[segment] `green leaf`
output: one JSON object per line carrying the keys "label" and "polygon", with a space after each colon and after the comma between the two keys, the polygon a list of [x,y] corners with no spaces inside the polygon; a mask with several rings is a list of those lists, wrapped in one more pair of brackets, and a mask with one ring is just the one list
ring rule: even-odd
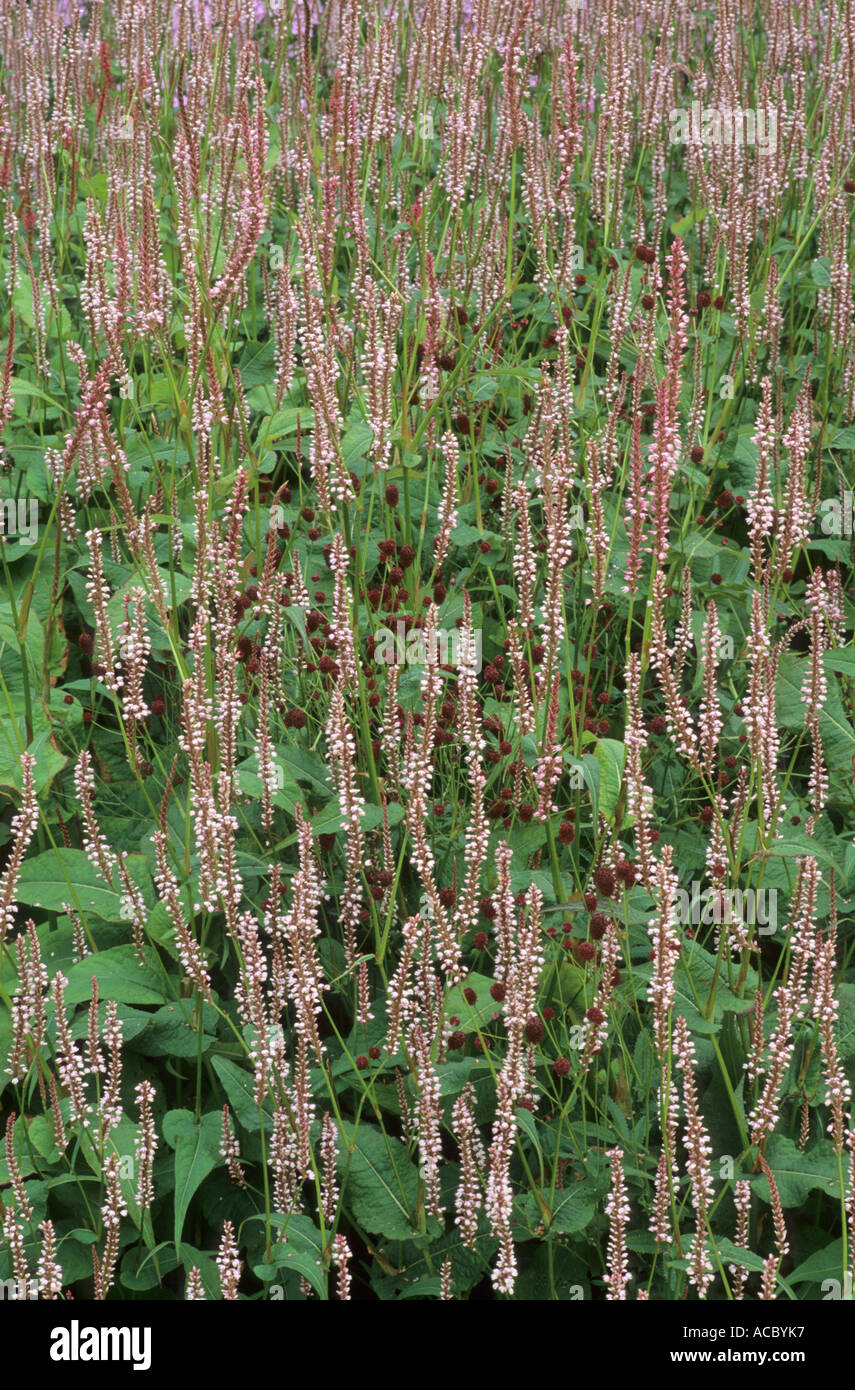
{"label": "green leaf", "polygon": [[178,1253],[170,1244],[163,1242],[150,1252],[137,1245],[127,1252],[122,1261],[120,1279],[124,1287],[135,1292],[146,1292],[158,1286],[161,1282],[161,1277],[174,1271],[179,1265]]}
{"label": "green leaf", "polygon": [[473,1288],[481,1279],[498,1247],[498,1242],[493,1239],[484,1218],[480,1221],[474,1250],[464,1245],[459,1232],[455,1229],[434,1239],[426,1250],[423,1244],[417,1247],[412,1240],[402,1247],[403,1253],[399,1266],[400,1273],[385,1277],[372,1276],[372,1283],[380,1299],[397,1301],[403,1287],[412,1287],[411,1281],[419,1281],[431,1277],[430,1271],[440,1267],[446,1258],[451,1260],[454,1289],[461,1292]]}
{"label": "green leaf", "polygon": [[204,1022],[210,1027],[215,1026],[216,1017],[209,1005],[203,1005],[203,1012],[210,1016],[204,1020],[201,1036],[196,1026],[192,1010],[188,1008],[185,1001],[184,1009],[177,1003],[168,1003],[148,1017],[147,1028],[134,1049],[148,1056],[196,1057],[200,1052],[204,1054],[215,1042],[215,1035],[204,1031]]}
{"label": "green leaf", "polygon": [[[36,702],[33,707],[33,726],[36,731],[43,722],[47,725],[37,733],[25,749],[36,759],[33,774],[34,787],[37,794],[42,794],[55,777],[67,764],[67,758],[62,755],[53,744],[51,731],[47,723],[47,716],[40,702]],[[6,747],[0,746],[0,785],[13,788],[20,793],[22,788],[21,763],[17,754],[7,743]],[[14,723],[17,727],[19,745],[23,747],[26,737],[26,721],[23,709],[15,701],[15,714]],[[10,716],[6,721],[6,734],[10,732],[13,721]]]}
{"label": "green leaf", "polygon": [[[744,1013],[751,1009],[754,989],[758,986],[756,971],[748,970],[745,983],[745,997],[741,998],[731,991],[727,984],[726,969],[717,969],[716,957],[702,948],[697,942],[685,943],[674,973],[674,1014],[684,1016],[690,1030],[703,1035],[712,1035],[718,1033],[725,1011]],[[652,966],[645,963],[634,967],[633,974],[646,982],[652,972]],[[714,984],[716,989],[709,1018],[706,1014]]]}
{"label": "green leaf", "polygon": [[65,993],[66,1004],[88,1003],[92,996],[92,978],[97,978],[99,998],[126,1004],[163,1004],[165,999],[162,973],[156,970],[157,956],[151,948],[143,948],[145,963],[141,962],[133,945],[122,945],[89,955],[74,965],[68,973],[68,986]]}
{"label": "green leaf", "polygon": [[191,1199],[206,1176],[222,1161],[219,1151],[222,1133],[222,1118],[220,1112],[210,1112],[202,1116],[201,1123],[197,1124],[192,1113],[186,1110],[171,1110],[163,1116],[163,1133],[167,1142],[175,1151],[174,1241],[177,1250],[180,1244],[184,1222]]}
{"label": "green leaf", "polygon": [[329,798],[332,788],[326,763],[319,755],[296,746],[278,745],[276,749],[276,759],[288,769],[296,781],[308,785],[313,791]]}
{"label": "green leaf", "polygon": [[[148,1028],[152,1015],[144,1010],[132,1008],[122,1004],[117,1005],[117,1018],[121,1022],[123,1043],[129,1044]],[[87,1038],[90,1025],[89,1011],[79,1013],[72,1023],[71,1029],[72,1037],[79,1041]],[[99,995],[99,1000],[97,1012],[99,1029],[104,1030],[108,1000]],[[94,955],[87,958],[97,962],[98,956]],[[89,976],[91,984],[91,975],[95,972],[90,971]]]}
{"label": "green leaf", "polygon": [[369,425],[363,422],[357,422],[346,431],[341,440],[341,451],[342,459],[346,466],[354,471],[360,471],[353,466],[364,460],[368,453],[374,438],[373,430]]}
{"label": "green leaf", "polygon": [[624,744],[615,740],[603,738],[597,741],[593,752],[600,769],[598,804],[599,813],[605,816],[609,823],[613,825],[615,813],[620,797],[626,753]]}
{"label": "green leaf", "polygon": [[595,822],[598,813],[601,775],[600,768],[600,760],[591,753],[583,753],[580,760],[565,753],[565,763],[580,771],[590,795],[592,810]]}
{"label": "green leaf", "polygon": [[[837,681],[830,681],[826,698],[818,717],[825,758],[832,786],[848,799],[851,794],[852,780],[851,768],[855,745],[855,733],[847,716]],[[788,729],[804,729],[805,707],[800,693],[807,668],[807,659],[792,653],[785,653],[780,659],[776,692],[776,713],[779,724]],[[829,653],[826,661],[839,660],[842,653]]]}
{"label": "green leaf", "polygon": [[[254,1082],[250,1073],[227,1058],[218,1055],[211,1058],[212,1065],[225,1091],[232,1111],[240,1124],[246,1129],[252,1132],[259,1132],[261,1128],[261,1121],[254,1094]],[[264,1107],[266,1115],[271,1118],[268,1101]]]}
{"label": "green leaf", "polygon": [[343,1144],[339,1145],[338,1161],[347,1202],[352,1208],[356,1220],[370,1231],[393,1240],[410,1238],[418,1231],[415,1212],[420,1182],[419,1174],[402,1141],[391,1135],[387,1135],[377,1126],[362,1122],[353,1140],[353,1151],[348,1153]]}
{"label": "green leaf", "polygon": [[180,1264],[187,1272],[194,1267],[199,1269],[204,1289],[209,1300],[220,1299],[221,1293],[219,1271],[215,1261],[210,1254],[182,1241],[180,1248]]}
{"label": "green leaf", "polygon": [[309,1218],[300,1214],[284,1217],[277,1213],[272,1216],[272,1224],[281,1226],[280,1242],[274,1252],[274,1264],[277,1269],[292,1270],[306,1278],[322,1300],[328,1299],[321,1233]]}
{"label": "green leaf", "polygon": [[515,1112],[516,1120],[519,1127],[527,1136],[534,1146],[539,1162],[543,1167],[543,1157],[534,1116],[526,1107],[518,1107]]}
{"label": "green leaf", "polygon": [[[84,851],[70,848],[59,847],[26,860],[21,869],[16,896],[18,902],[53,912],[63,911],[63,904],[68,903],[85,917],[91,914],[109,921],[122,921],[124,914],[123,893],[105,882],[98,869],[92,864]],[[138,885],[144,887],[150,882],[146,861],[142,855],[129,855],[127,861],[128,872]]]}
{"label": "green leaf", "polygon": [[[293,816],[298,802],[305,805],[305,794],[300,791],[296,781],[285,767],[281,766],[276,767],[278,785],[272,796],[273,804],[287,810]],[[261,778],[259,773],[257,756],[253,755],[236,767],[238,786],[242,792],[254,798],[259,798],[263,790]]]}
{"label": "green leaf", "polygon": [[[495,981],[491,978],[473,972],[464,980],[449,991],[445,999],[445,1007],[446,1017],[456,1016],[461,1021],[455,1027],[460,1031],[466,1033],[481,1029],[489,1022],[494,1012],[502,1010],[503,1006],[492,998],[489,990]],[[474,990],[476,995],[475,1003],[471,1003],[464,997],[464,990]]]}
{"label": "green leaf", "polygon": [[816,858],[820,863],[825,863],[835,868],[840,880],[845,881],[846,876],[841,866],[827,848],[814,837],[797,828],[787,826],[782,833],[768,848],[766,852],[770,855],[790,859],[807,856]]}
{"label": "green leaf", "polygon": [[836,1030],[837,1036],[837,1043],[841,1058],[846,1060],[855,1055],[855,984],[849,983],[844,983],[839,985],[836,992],[839,1006],[839,1011]]}
{"label": "green leaf", "polygon": [[[845,675],[850,679],[855,680],[855,652],[850,649],[827,650],[823,655],[823,664],[826,671]],[[855,435],[855,429],[851,432]]]}
{"label": "green leaf", "polygon": [[796,1268],[788,1277],[791,1284],[810,1282],[820,1284],[826,1280],[835,1279],[842,1283],[843,1261],[843,1239],[837,1239],[820,1250],[816,1251],[800,1264]]}
{"label": "green leaf", "polygon": [[296,435],[298,428],[305,434],[313,425],[313,412],[307,408],[288,407],[261,421],[259,428],[259,446],[268,444],[280,438]]}
{"label": "green leaf", "polygon": [[[837,1159],[832,1144],[824,1139],[805,1152],[801,1152],[793,1140],[783,1135],[772,1134],[767,1144],[766,1159],[776,1181],[783,1207],[799,1207],[813,1190],[819,1190],[830,1196],[839,1196],[839,1180]],[[770,1200],[769,1184],[764,1174],[752,1178],[753,1187],[766,1201]]]}
{"label": "green leaf", "polygon": [[737,1246],[730,1239],[717,1236],[716,1245],[723,1264],[731,1264],[739,1265],[750,1271],[761,1272],[765,1267],[765,1261],[759,1256],[753,1252]]}
{"label": "green leaf", "polygon": [[813,261],[810,272],[814,284],[822,288],[827,288],[831,285],[830,262],[828,257],[822,256]]}
{"label": "green leaf", "polygon": [[682,238],[698,223],[703,221],[707,214],[707,209],[703,207],[694,207],[686,215],[671,224],[671,231],[674,236]]}
{"label": "green leaf", "polygon": [[539,1206],[532,1195],[527,1206],[527,1214],[534,1223],[543,1220],[549,1231],[566,1234],[583,1230],[591,1223],[596,1211],[598,1198],[594,1183],[586,1178],[564,1190],[554,1192],[550,1200],[550,1192],[548,1188],[541,1189],[541,1197],[547,1209],[551,1211],[551,1219],[545,1219]]}
{"label": "green leaf", "polygon": [[[35,1173],[36,1169],[29,1152],[29,1140],[26,1116],[19,1115],[14,1124],[12,1134],[15,1157],[20,1173],[25,1177]],[[12,1181],[8,1166],[7,1154],[4,1146],[0,1154],[0,1188],[4,1188]]]}
{"label": "green leaf", "polygon": [[[47,403],[71,417],[72,413],[69,409],[67,404],[43,391],[39,388],[19,377],[11,376],[11,392],[14,398],[23,397],[30,397],[41,400]],[[24,317],[33,325],[31,303]]]}
{"label": "green leaf", "polygon": [[248,341],[240,358],[241,382],[245,392],[256,386],[273,382],[275,375],[274,348],[273,342],[269,340],[264,342],[256,341]]}

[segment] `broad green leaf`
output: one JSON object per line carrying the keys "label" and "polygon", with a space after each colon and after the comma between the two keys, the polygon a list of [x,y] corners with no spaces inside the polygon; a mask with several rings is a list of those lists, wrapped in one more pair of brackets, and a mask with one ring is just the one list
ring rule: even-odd
{"label": "broad green leaf", "polygon": [[275,377],[274,348],[273,342],[269,340],[264,342],[256,341],[247,342],[240,359],[240,371],[242,385],[245,391],[262,384],[273,384]]}
{"label": "broad green leaf", "polygon": [[120,1282],[126,1288],[135,1292],[146,1292],[158,1286],[162,1277],[174,1271],[180,1264],[178,1254],[173,1246],[167,1242],[163,1242],[150,1252],[137,1244],[125,1254],[121,1265]]}
{"label": "broad green leaf", "polygon": [[298,1213],[286,1218],[276,1213],[272,1219],[274,1225],[280,1226],[280,1239],[273,1253],[276,1268],[284,1270],[290,1269],[308,1279],[318,1296],[325,1301],[328,1297],[321,1233],[308,1217]]}
{"label": "broad green leaf", "polygon": [[843,1286],[843,1239],[837,1239],[814,1253],[797,1266],[789,1276],[789,1283],[793,1284],[809,1282],[820,1284],[826,1280],[837,1279]]}
{"label": "broad green leaf", "polygon": [[598,810],[612,825],[620,796],[626,753],[625,744],[605,737],[597,740],[594,750],[594,756],[599,764],[600,776],[598,795]]}
{"label": "broad green leaf", "polygon": [[543,1156],[537,1131],[536,1121],[531,1112],[526,1107],[518,1107],[515,1112],[517,1124],[533,1144],[539,1161],[543,1166]]}
{"label": "broad green leaf", "polygon": [[[251,1074],[244,1068],[225,1057],[217,1055],[211,1058],[211,1063],[225,1091],[232,1111],[240,1124],[253,1133],[261,1130],[261,1120],[254,1094],[254,1082]],[[264,1110],[267,1118],[271,1119],[269,1102],[265,1102]]]}
{"label": "broad green leaf", "polygon": [[[837,682],[829,680],[826,698],[819,714],[819,724],[825,758],[832,786],[848,799],[852,788],[852,758],[855,753],[855,734],[844,707]],[[781,657],[776,688],[776,713],[779,724],[788,729],[804,729],[805,708],[801,693],[802,686],[807,669],[807,658],[788,652]],[[836,660],[841,654],[833,653]]]}
{"label": "broad green leaf", "polygon": [[262,420],[259,426],[259,445],[267,445],[278,439],[295,435],[299,429],[304,434],[313,427],[313,411],[307,408],[288,407],[280,410],[273,415]]}
{"label": "broad green leaf", "polygon": [[[91,914],[109,921],[120,921],[124,919],[123,891],[107,883],[83,850],[60,846],[26,860],[21,869],[16,896],[17,902],[59,913],[66,902],[85,917]],[[151,882],[143,855],[129,855],[127,861],[128,870],[134,882],[143,888]]]}
{"label": "broad green leaf", "polygon": [[580,759],[566,753],[564,759],[566,765],[572,767],[581,773],[585,784],[590,794],[592,809],[595,821],[599,810],[599,798],[601,774],[600,769],[600,760],[591,753],[583,753]]}
{"label": "broad green leaf", "polygon": [[[484,1027],[490,1020],[494,1012],[501,1012],[504,1006],[492,998],[489,990],[495,981],[491,978],[473,972],[447,993],[445,1000],[445,1008],[446,1018],[457,1017],[460,1022],[453,1027],[464,1033],[475,1031]],[[476,998],[473,1003],[465,997],[464,991],[474,991]]]}
{"label": "broad green leaf", "polygon": [[[855,652],[850,649],[836,649],[827,651],[823,655],[823,664],[826,671],[841,674],[855,681]],[[855,435],[855,429],[851,432]]]}
{"label": "broad green leaf", "polygon": [[163,1134],[168,1144],[175,1150],[174,1237],[175,1247],[179,1247],[185,1218],[191,1199],[204,1179],[222,1160],[219,1152],[222,1135],[222,1117],[220,1112],[209,1112],[202,1116],[201,1123],[197,1124],[192,1113],[186,1110],[171,1110],[163,1116]]}
{"label": "broad green leaf", "polygon": [[737,1246],[729,1238],[716,1236],[716,1245],[723,1264],[730,1264],[739,1265],[750,1271],[761,1272],[765,1266],[765,1262],[760,1256],[753,1252]]}
{"label": "broad green leaf", "polygon": [[216,1026],[216,1017],[209,1005],[203,1005],[203,1029],[201,1036],[196,1024],[195,1010],[184,1001],[167,1003],[148,1017],[147,1027],[136,1043],[135,1050],[149,1056],[174,1057],[195,1057],[208,1051],[215,1041],[214,1034],[204,1030]]}
{"label": "broad green leaf", "polygon": [[828,257],[823,256],[814,260],[810,269],[811,277],[815,285],[822,288],[826,288],[830,286],[831,282],[831,277],[830,262]]}
{"label": "broad green leaf", "polygon": [[[832,1145],[828,1140],[822,1139],[806,1152],[801,1152],[793,1140],[784,1135],[771,1134],[766,1149],[766,1160],[775,1178],[783,1207],[799,1207],[813,1190],[818,1190],[839,1198],[839,1180],[837,1159]],[[766,1201],[770,1199],[769,1187],[766,1177],[761,1174],[752,1178],[752,1186]]]}
{"label": "broad green leaf", "polygon": [[66,1004],[86,1003],[92,998],[92,978],[97,978],[99,998],[126,1004],[163,1004],[166,997],[163,975],[157,967],[157,957],[152,948],[143,947],[144,963],[132,945],[121,945],[89,955],[72,967],[68,974],[68,986],[65,993]]}
{"label": "broad green leaf", "polygon": [[296,746],[278,745],[276,749],[276,759],[288,769],[295,780],[309,786],[316,793],[329,797],[332,787],[326,762],[319,755]]}
{"label": "broad green leaf", "polygon": [[[727,985],[727,965],[717,968],[716,957],[702,948],[697,942],[684,942],[674,973],[674,1016],[684,1016],[690,1030],[705,1035],[712,1035],[719,1031],[725,1011],[744,1013],[750,1011],[757,982],[756,972],[749,970],[746,977],[744,997],[740,998]],[[644,963],[633,968],[634,977],[647,981],[652,973],[652,965]]]}
{"label": "broad green leaf", "polygon": [[838,1048],[842,1059],[846,1060],[855,1054],[855,984],[849,983],[843,983],[838,986],[836,991],[839,1008],[836,1033]]}
{"label": "broad green leaf", "polygon": [[420,1182],[419,1174],[402,1141],[383,1132],[378,1126],[363,1122],[358,1125],[351,1153],[341,1140],[338,1147],[338,1161],[346,1203],[352,1208],[355,1217],[368,1231],[392,1239],[408,1239],[417,1232],[416,1206]]}
{"label": "broad green leaf", "polygon": [[[583,1230],[589,1225],[595,1214],[599,1200],[595,1184],[589,1179],[585,1179],[566,1188],[550,1194],[550,1188],[540,1188],[540,1196],[544,1207],[530,1193],[526,1206],[527,1219],[534,1225],[541,1223],[550,1231],[567,1234]],[[551,1218],[547,1215],[551,1210]]]}

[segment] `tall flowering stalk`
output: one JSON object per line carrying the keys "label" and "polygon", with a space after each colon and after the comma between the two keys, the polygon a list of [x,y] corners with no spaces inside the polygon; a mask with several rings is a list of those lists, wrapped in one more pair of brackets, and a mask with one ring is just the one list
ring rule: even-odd
{"label": "tall flowering stalk", "polygon": [[32,754],[25,752],[20,757],[22,780],[22,797],[21,808],[12,819],[11,828],[13,839],[13,847],[0,882],[0,944],[5,940],[7,933],[15,926],[15,912],[14,907],[16,888],[24,857],[38,826],[39,812],[35,791],[34,771],[36,760]]}
{"label": "tall flowering stalk", "polygon": [[46,1021],[45,1003],[50,983],[34,921],[28,919],[25,932],[17,937],[17,984],[10,1007],[12,1037],[8,1055],[6,1071],[13,1081],[21,1081],[29,1070],[30,1058],[35,1060],[42,1101],[46,1099],[41,1054],[46,1038]]}
{"label": "tall flowering stalk", "polygon": [[225,1221],[216,1261],[221,1281],[222,1296],[225,1301],[238,1301],[238,1286],[241,1275],[241,1263],[235,1238],[233,1222]]}
{"label": "tall flowering stalk", "polygon": [[268,190],[265,163],[268,149],[264,115],[265,107],[265,92],[259,72],[255,84],[255,109],[251,115],[246,92],[242,95],[239,113],[240,142],[246,163],[246,180],[237,221],[236,237],[220,277],[211,289],[211,315],[216,319],[234,294],[251,261],[266,223]]}
{"label": "tall flowering stalk", "polygon": [[604,1209],[610,1221],[607,1254],[606,1294],[608,1301],[622,1301],[626,1299],[626,1289],[632,1278],[629,1270],[626,1241],[626,1228],[631,1214],[626,1192],[623,1165],[624,1150],[616,1147],[607,1152],[611,1170],[611,1190]]}
{"label": "tall flowering stalk", "polygon": [[137,1182],[135,1199],[142,1213],[146,1212],[150,1207],[154,1199],[153,1166],[157,1143],[152,1104],[155,1097],[155,1090],[151,1082],[144,1080],[136,1085],[135,1094],[140,1113],[140,1126],[135,1145],[135,1157],[137,1172]]}
{"label": "tall flowering stalk", "polygon": [[371,454],[375,467],[382,470],[388,467],[393,408],[393,395],[392,386],[397,357],[396,342],[403,311],[403,306],[398,295],[381,295],[373,281],[368,281],[366,292],[366,326],[364,364],[363,369],[368,400],[368,413],[367,420],[373,435]]}
{"label": "tall flowering stalk", "polygon": [[580,1065],[583,1072],[587,1072],[594,1057],[599,1055],[608,1035],[609,1019],[609,1008],[615,987],[619,954],[619,942],[614,923],[610,921],[602,942],[600,965],[601,973],[593,1003],[586,1013],[583,1029],[584,1045]]}
{"label": "tall flowering stalk", "polygon": [[681,453],[681,444],[678,422],[681,362],[687,341],[686,332],[687,317],[684,309],[685,289],[683,279],[687,262],[685,250],[679,238],[674,239],[669,258],[669,335],[665,375],[656,390],[656,415],[650,462],[650,479],[652,486],[651,509],[654,529],[653,548],[654,563],[661,566],[667,562],[669,545],[669,509],[672,486]]}
{"label": "tall flowering stalk", "polygon": [[167,840],[163,830],[157,830],[152,838],[155,846],[156,864],[155,882],[160,899],[164,904],[175,932],[182,966],[188,978],[192,980],[204,997],[210,998],[211,988],[210,979],[201,950],[186,919],[181,902],[178,882],[169,866]]}
{"label": "tall flowering stalk", "polygon": [[671,1244],[673,1236],[671,1220],[672,1201],[678,1178],[676,1150],[677,1144],[677,1129],[680,1112],[679,1095],[672,1073],[670,1056],[662,1064],[659,1089],[659,1115],[662,1139],[662,1147],[657,1163],[651,1219],[648,1228],[656,1241],[662,1244]]}
{"label": "tall flowering stalk", "polygon": [[103,670],[101,677],[106,688],[117,695],[124,681],[118,671],[118,654],[115,650],[110,626],[107,616],[107,603],[109,599],[109,590],[104,576],[100,544],[100,534],[95,530],[89,530],[85,537],[90,553],[91,561],[87,595],[94,608],[96,623],[96,647]]}
{"label": "tall flowering stalk", "polygon": [[37,1270],[39,1289],[39,1299],[56,1300],[60,1298],[62,1286],[62,1270],[57,1258],[57,1245],[54,1226],[52,1220],[46,1219],[39,1225],[43,1238]]}
{"label": "tall flowering stalk", "polygon": [[437,1220],[441,1220],[444,1213],[440,1195],[441,1129],[440,1082],[431,1058],[429,1044],[421,1027],[418,1023],[411,1032],[410,1039],[413,1073],[418,1099],[416,1132],[418,1139],[420,1160],[425,1190],[427,1208]]}
{"label": "tall flowering stalk", "polygon": [[347,581],[348,561],[347,549],[341,536],[338,532],[334,538],[329,562],[335,578],[331,629],[329,641],[336,651],[342,682],[346,688],[352,690],[357,684],[357,663],[353,633],[353,621]]}
{"label": "tall flowering stalk", "polygon": [[299,868],[291,883],[291,901],[289,909],[278,931],[274,926],[275,917],[269,911],[265,921],[274,938],[274,950],[278,936],[287,948],[286,988],[295,1009],[295,1026],[298,1036],[311,1046],[320,1062],[324,1050],[318,1030],[318,1019],[322,1006],[322,995],[327,987],[322,966],[317,954],[317,938],[319,934],[318,912],[325,895],[323,879],[318,869],[311,828],[298,804],[296,814],[299,849]]}
{"label": "tall flowering stalk", "polygon": [[[461,740],[466,746],[465,758],[471,793],[471,806],[464,851],[466,871],[463,889],[456,915],[457,930],[461,935],[476,924],[481,876],[487,857],[489,834],[484,798],[487,779],[482,757],[486,742],[482,730],[482,712],[478,698],[474,643],[467,642],[459,664],[458,683]],[[464,591],[464,633],[471,633],[472,618],[471,599]]]}
{"label": "tall flowering stalk", "polygon": [[627,751],[626,762],[627,810],[634,819],[634,835],[641,880],[649,890],[653,885],[653,864],[650,820],[653,808],[653,792],[644,779],[642,764],[642,751],[647,741],[645,732],[641,703],[641,676],[640,661],[637,653],[630,653],[627,663],[627,700],[628,718],[624,739]]}
{"label": "tall flowering stalk", "polygon": [[433,573],[439,578],[449,545],[451,533],[457,522],[456,502],[459,467],[459,450],[454,433],[448,432],[442,436],[442,450],[446,465],[442,495],[439,511],[439,531],[434,543]]}
{"label": "tall flowering stalk", "polygon": [[[749,1224],[751,1197],[751,1186],[748,1180],[743,1179],[736,1182],[734,1189],[734,1203],[736,1210],[737,1221],[734,1243],[738,1248],[749,1249]],[[731,1290],[735,1300],[742,1300],[744,1287],[749,1271],[745,1266],[737,1263],[728,1265],[728,1270],[732,1277]]]}
{"label": "tall flowering stalk", "polygon": [[683,1102],[686,1118],[685,1122],[684,1141],[687,1151],[687,1166],[696,1221],[696,1227],[688,1253],[690,1265],[689,1278],[697,1288],[699,1297],[705,1298],[714,1277],[714,1270],[707,1246],[707,1222],[713,1191],[710,1163],[712,1148],[706,1128],[699,1110],[694,1072],[696,1061],[695,1050],[684,1018],[679,1015],[675,1021],[675,1040],[674,1049],[682,1075]]}
{"label": "tall flowering stalk", "polygon": [[672,868],[673,848],[667,844],[663,849],[662,858],[656,869],[656,887],[657,909],[656,919],[648,932],[652,942],[653,971],[648,988],[648,994],[653,1007],[654,1034],[659,1057],[664,1060],[668,1053],[671,1010],[674,998],[674,974],[682,942],[676,930],[677,877]]}
{"label": "tall flowering stalk", "polygon": [[633,417],[630,451],[630,479],[628,496],[625,508],[626,527],[630,542],[625,581],[621,588],[624,594],[637,595],[641,567],[642,549],[645,530],[645,521],[649,512],[649,498],[643,479],[643,465],[641,443],[642,416],[637,410]]}
{"label": "tall flowering stalk", "polygon": [[819,1028],[826,1103],[832,1115],[827,1127],[837,1154],[842,1153],[848,1111],[852,1101],[852,1089],[840,1059],[836,1033],[840,1004],[835,991],[835,937],[817,938],[816,957],[814,968],[811,1013]]}
{"label": "tall flowering stalk", "polygon": [[562,749],[557,737],[560,677],[557,671],[554,676],[545,715],[542,751],[538,759],[535,771],[535,781],[538,793],[538,800],[534,817],[539,821],[546,821],[551,813],[558,809],[554,801],[554,791],[563,770],[563,758]]}
{"label": "tall flowering stalk", "polygon": [[777,531],[778,562],[784,568],[789,567],[793,550],[805,544],[808,539],[808,525],[809,519],[806,470],[813,423],[813,402],[810,381],[806,379],[782,442],[789,454],[790,461],[784,505],[778,512]]}
{"label": "tall flowering stalk", "polygon": [[516,491],[514,499],[516,509],[519,538],[513,552],[513,565],[519,597],[519,621],[524,630],[532,629],[534,620],[533,607],[536,579],[536,563],[534,557],[528,508],[529,504],[528,493],[524,485],[520,484]]}
{"label": "tall flowering stalk", "polygon": [[407,756],[402,777],[410,792],[406,813],[406,824],[413,841],[412,857],[430,906],[430,916],[435,928],[437,951],[444,971],[452,980],[459,976],[459,946],[448,911],[440,896],[434,875],[435,857],[425,832],[429,788],[433,774],[432,763],[440,688],[436,641],[437,613],[436,605],[432,603],[428,609],[424,630],[426,659],[424,676],[421,685],[424,713],[420,739]]}
{"label": "tall flowering stalk", "polygon": [[542,899],[539,889],[533,883],[526,896],[526,905],[520,914],[513,957],[507,964],[505,1014],[508,1031],[508,1052],[497,1082],[497,1108],[489,1157],[485,1208],[493,1236],[500,1242],[499,1254],[492,1276],[493,1287],[499,1292],[512,1294],[516,1281],[517,1264],[511,1227],[513,1204],[513,1188],[510,1175],[510,1164],[514,1141],[518,1126],[515,1111],[519,1100],[528,1098],[529,1083],[524,1050],[525,1029],[534,1001],[538,978],[543,962],[539,947]]}
{"label": "tall flowering stalk", "polygon": [[457,1225],[463,1244],[474,1250],[478,1228],[478,1214],[482,1199],[483,1175],[486,1169],[486,1156],[474,1116],[474,1089],[468,1081],[453,1106],[452,1115],[455,1136],[460,1154],[460,1182],[456,1193],[455,1204]]}
{"label": "tall flowering stalk", "polygon": [[75,771],[75,786],[84,824],[84,849],[91,863],[100,873],[106,883],[111,885],[117,864],[116,857],[102,833],[98,824],[94,809],[95,782],[90,753],[86,750],[81,750]]}
{"label": "tall flowering stalk", "polygon": [[97,1301],[105,1300],[115,1280],[120,1244],[120,1227],[122,1218],[129,1214],[122,1194],[119,1173],[120,1158],[116,1152],[107,1155],[104,1164],[106,1195],[101,1211],[102,1222],[106,1233],[104,1246],[100,1260],[94,1247],[92,1251],[95,1290],[94,1295]]}
{"label": "tall flowering stalk", "polygon": [[348,966],[355,964],[357,953],[356,930],[362,899],[360,879],[363,857],[363,839],[362,824],[364,800],[358,789],[355,774],[355,746],[345,708],[343,689],[337,685],[331,703],[328,751],[334,783],[341,807],[347,835],[346,857],[347,861],[346,877],[342,898],[342,921]]}
{"label": "tall flowering stalk", "polygon": [[702,660],[704,691],[699,717],[699,733],[701,749],[701,766],[708,776],[712,777],[718,753],[719,740],[723,726],[723,720],[719,709],[717,689],[717,672],[721,638],[721,633],[715,603],[709,602],[702,636]]}
{"label": "tall flowering stalk", "polygon": [[828,626],[824,615],[828,604],[828,595],[822,571],[817,568],[811,576],[806,586],[805,601],[808,612],[807,622],[810,640],[810,650],[807,671],[800,691],[805,710],[805,728],[811,727],[816,722],[827,698],[828,687],[823,662],[823,656],[829,644]]}
{"label": "tall flowering stalk", "polygon": [[777,765],[780,742],[775,706],[775,692],[779,650],[771,648],[766,625],[767,617],[762,595],[756,591],[753,595],[748,645],[751,664],[749,692],[744,702],[746,723],[752,760],[758,783],[758,818],[766,835],[774,832],[780,813],[779,795],[777,785]]}
{"label": "tall flowering stalk", "polygon": [[653,603],[651,609],[651,661],[655,668],[665,698],[665,714],[670,735],[674,740],[679,752],[693,764],[697,763],[697,745],[695,732],[686,700],[680,690],[680,671],[684,654],[678,639],[673,648],[668,647],[664,618],[664,583],[661,572],[657,571],[654,577]]}
{"label": "tall flowering stalk", "polygon": [[764,378],[761,384],[762,395],[752,442],[757,450],[757,466],[754,487],[746,502],[752,564],[755,576],[759,582],[763,582],[765,571],[764,542],[773,535],[776,522],[776,514],[774,502],[769,486],[770,467],[775,461],[776,435],[772,404],[771,385],[768,378]]}
{"label": "tall flowering stalk", "polygon": [[752,1144],[760,1145],[772,1131],[778,1120],[781,1090],[788,1065],[795,1046],[793,1025],[806,1006],[805,990],[807,974],[816,949],[815,909],[819,872],[816,858],[808,857],[801,861],[793,902],[789,927],[791,962],[788,980],[778,985],[774,994],[777,1012],[776,1023],[767,1045],[768,1060],[762,1092],[749,1117],[749,1131]]}

